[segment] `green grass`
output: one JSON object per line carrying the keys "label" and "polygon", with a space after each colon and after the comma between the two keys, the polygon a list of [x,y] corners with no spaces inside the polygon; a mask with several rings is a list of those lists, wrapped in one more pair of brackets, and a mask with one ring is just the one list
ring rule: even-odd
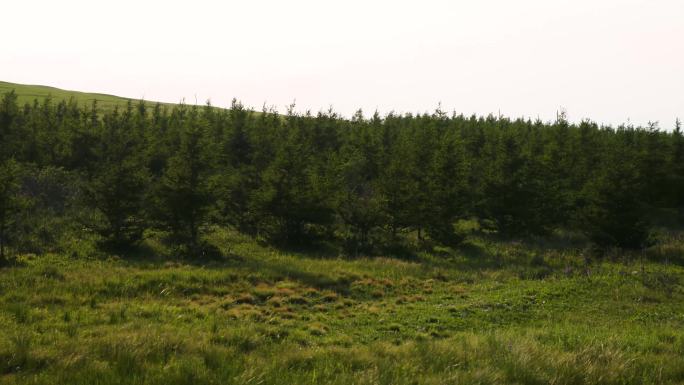
{"label": "green grass", "polygon": [[[164,253],[164,246],[150,239],[140,256],[124,258],[113,256],[68,257],[64,255],[22,256],[17,266],[0,271],[0,384],[550,384],[679,384],[684,382],[684,267],[647,260],[643,265],[621,255],[587,267],[579,249],[498,241],[474,236],[460,249],[440,249],[422,253],[412,259],[376,258],[351,259],[281,251],[263,246],[230,231],[216,230],[209,239],[228,256],[222,261],[171,261],[153,257]],[[646,255],[656,260],[683,254],[682,238],[673,237]]]}
{"label": "green grass", "polygon": [[[137,99],[128,98],[105,94],[95,93],[88,93],[66,90],[48,86],[19,84],[0,81],[0,96],[13,90],[15,91],[18,97],[19,106],[23,106],[26,103],[32,104],[36,100],[42,103],[45,98],[51,96],[55,102],[74,98],[79,106],[84,106],[91,107],[93,100],[97,101],[99,109],[104,112],[113,110],[117,106],[121,108],[125,107],[130,99],[137,104]],[[152,101],[146,101],[147,106],[153,107],[156,103]],[[161,103],[168,105],[172,104]]]}

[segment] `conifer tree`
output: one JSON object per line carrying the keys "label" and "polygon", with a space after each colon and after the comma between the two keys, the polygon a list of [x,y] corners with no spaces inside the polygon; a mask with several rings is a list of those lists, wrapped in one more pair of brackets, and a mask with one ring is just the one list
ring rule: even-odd
{"label": "conifer tree", "polygon": [[432,161],[428,168],[424,171],[427,176],[427,190],[430,202],[426,209],[427,231],[431,238],[446,244],[453,244],[460,241],[454,232],[453,223],[460,217],[464,216],[466,203],[467,173],[468,166],[466,162],[463,144],[454,132],[449,132],[442,137],[438,144]]}
{"label": "conifer tree", "polygon": [[329,204],[325,180],[316,170],[312,161],[312,152],[302,127],[302,118],[294,113],[291,107],[286,118],[287,122],[275,151],[272,161],[263,171],[260,176],[261,186],[254,192],[252,206],[260,215],[259,231],[267,237],[279,242],[292,243],[301,243],[311,227],[328,224],[332,217],[332,211]]}
{"label": "conifer tree", "polygon": [[359,149],[346,145],[336,162],[337,182],[335,186],[335,196],[333,206],[338,217],[346,228],[344,229],[345,247],[356,256],[362,252],[370,252],[372,248],[371,232],[384,224],[387,220],[384,208],[385,203],[377,184],[373,177],[372,166],[370,166],[369,161]]}
{"label": "conifer tree", "polygon": [[412,141],[407,130],[402,130],[387,155],[383,165],[379,168],[379,185],[381,189],[381,193],[385,200],[384,206],[391,234],[396,235],[401,231],[416,227],[417,221],[417,214],[420,210],[418,199],[418,195],[424,193],[420,190],[419,181],[415,179],[417,163],[414,157]]}
{"label": "conifer tree", "polygon": [[675,127],[672,138],[673,140],[672,149],[672,153],[670,157],[669,177],[670,181],[669,186],[671,187],[670,206],[678,208],[684,208],[684,135],[682,131],[682,126],[681,122],[678,118],[675,123]]}
{"label": "conifer tree", "polygon": [[[256,230],[256,222],[251,205],[254,192],[258,186],[258,173],[253,161],[254,155],[252,140],[249,136],[247,126],[251,120],[251,116],[244,106],[235,100],[233,100],[228,116],[227,126],[219,149],[217,174],[212,183],[218,197],[219,212],[224,222],[234,226],[239,230],[246,233],[254,234]],[[262,120],[267,115],[268,111],[263,111]]]}
{"label": "conifer tree", "polygon": [[104,219],[95,227],[110,245],[117,247],[125,247],[133,245],[140,240],[145,226],[144,215],[144,202],[149,179],[143,156],[144,152],[137,136],[133,134],[129,119],[125,116],[121,117],[116,113],[105,117],[104,130],[98,142],[97,155],[98,159],[89,190],[92,202]]}
{"label": "conifer tree", "polygon": [[0,267],[7,264],[6,250],[16,217],[17,213],[21,206],[18,194],[19,184],[18,178],[19,174],[18,164],[11,158],[6,160],[0,160]]}
{"label": "conifer tree", "polygon": [[649,122],[647,130],[640,136],[644,143],[638,145],[641,149],[639,155],[639,159],[634,159],[640,162],[642,170],[640,172],[648,188],[643,190],[645,202],[652,206],[661,206],[666,203],[667,193],[670,187],[666,185],[667,179],[667,174],[668,156],[670,152],[668,143],[664,141],[666,137],[661,134],[657,123],[653,122]]}
{"label": "conifer tree", "polygon": [[647,207],[643,199],[643,191],[645,187],[632,153],[625,143],[617,143],[601,172],[587,184],[583,192],[584,204],[580,214],[581,219],[580,227],[587,235],[595,245],[602,249],[613,247],[629,249],[640,249],[649,245],[649,236],[648,223],[646,218]]}
{"label": "conifer tree", "polygon": [[7,159],[15,155],[19,145],[16,139],[18,128],[15,124],[19,114],[17,103],[17,94],[13,91],[4,94],[0,102],[0,161]]}
{"label": "conifer tree", "polygon": [[158,182],[153,199],[154,214],[162,228],[170,232],[170,241],[183,248],[185,252],[195,253],[199,251],[201,230],[208,220],[208,213],[211,200],[207,175],[209,174],[211,162],[208,154],[205,150],[207,145],[205,125],[195,117],[186,123],[181,133],[179,146],[175,152],[169,159],[163,175]]}

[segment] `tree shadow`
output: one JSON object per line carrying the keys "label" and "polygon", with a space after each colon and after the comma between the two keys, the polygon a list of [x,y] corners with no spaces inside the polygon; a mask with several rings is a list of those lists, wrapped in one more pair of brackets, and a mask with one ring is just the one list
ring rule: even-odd
{"label": "tree shadow", "polygon": [[318,273],[301,270],[295,266],[282,262],[249,258],[243,258],[239,266],[259,273],[264,274],[277,281],[284,280],[293,280],[301,283],[307,286],[315,288],[319,290],[330,290],[343,295],[348,295],[351,290],[351,284],[360,277],[352,274],[340,274],[335,276],[329,273]]}
{"label": "tree shadow", "polygon": [[270,247],[280,252],[291,254],[295,254],[314,259],[335,259],[345,256],[340,246],[330,241],[318,240],[310,243],[290,243],[272,244],[264,243],[259,245],[266,247]]}
{"label": "tree shadow", "polygon": [[196,250],[169,250],[162,252],[158,249],[146,243],[140,243],[140,244],[123,248],[112,248],[104,251],[108,258],[115,257],[132,266],[149,269],[158,268],[172,264],[179,264],[198,267],[217,269],[232,267],[236,267],[244,258],[236,254],[226,251],[221,250],[218,246],[208,243],[200,244]]}
{"label": "tree shadow", "polygon": [[[247,271],[246,276],[253,273],[264,278],[264,280],[277,281],[289,279],[320,290],[330,290],[342,294],[349,294],[351,283],[359,277],[347,274],[319,273],[302,270],[299,266],[287,263],[287,260],[279,261],[272,258],[251,257],[233,252],[227,245],[218,245],[207,242],[202,245],[204,249],[194,253],[169,251],[165,252],[160,252],[159,248],[143,242],[135,247],[107,251],[109,259],[113,256],[130,266],[143,269],[153,269],[177,265],[184,265],[214,270],[229,269],[243,269]],[[341,257],[338,250],[332,245],[321,242],[310,246],[282,246],[277,248],[269,244],[269,249],[298,258],[307,259],[333,259]],[[256,255],[261,251],[255,250]]]}
{"label": "tree shadow", "polygon": [[453,248],[456,258],[452,259],[451,267],[460,270],[474,271],[478,270],[499,269],[505,266],[508,261],[499,253],[494,253],[488,248],[475,242],[470,241],[466,241]]}
{"label": "tree shadow", "polygon": [[444,249],[439,253],[431,252],[435,257],[429,262],[443,268],[473,272],[473,271],[492,270],[511,268],[525,268],[533,265],[537,266],[546,264],[540,256],[544,255],[546,248],[535,244],[528,239],[515,239],[507,238],[494,234],[472,234],[459,244]]}

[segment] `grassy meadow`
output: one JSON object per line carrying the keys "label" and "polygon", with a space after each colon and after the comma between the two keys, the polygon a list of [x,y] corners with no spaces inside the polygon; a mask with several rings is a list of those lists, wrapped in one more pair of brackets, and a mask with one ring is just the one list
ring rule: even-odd
{"label": "grassy meadow", "polygon": [[[137,104],[137,100],[118,96],[98,93],[90,93],[60,89],[53,87],[41,85],[32,85],[12,83],[0,81],[0,95],[13,91],[18,95],[17,102],[21,106],[27,103],[31,104],[36,100],[42,103],[46,97],[51,97],[56,102],[73,98],[79,106],[84,106],[88,107],[92,106],[93,101],[97,101],[98,109],[102,112],[109,112],[113,111],[115,107],[124,108],[130,100]],[[149,107],[153,107],[157,103],[152,101],[145,102]]]}
{"label": "grassy meadow", "polygon": [[435,247],[406,258],[344,258],[327,249],[303,252],[278,250],[231,231],[216,229],[209,234],[209,241],[220,249],[224,257],[204,260],[168,259],[166,246],[152,236],[135,256],[103,255],[86,240],[76,241],[70,253],[37,257],[21,255],[15,265],[0,272],[0,384],[506,384],[680,384],[684,382],[684,269],[679,263],[684,247],[682,235],[674,234],[642,255],[615,254],[588,265],[580,242],[567,237],[523,243],[499,241],[486,235],[472,235],[457,249]]}

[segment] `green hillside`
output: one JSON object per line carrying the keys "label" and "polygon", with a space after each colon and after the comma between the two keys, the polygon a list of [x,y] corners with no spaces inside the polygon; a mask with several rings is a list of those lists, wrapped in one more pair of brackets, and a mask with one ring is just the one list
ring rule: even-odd
{"label": "green hillside", "polygon": [[[0,81],[0,95],[13,90],[17,93],[19,104],[31,103],[36,99],[40,101],[50,96],[56,100],[63,100],[73,98],[77,101],[79,105],[90,105],[96,99],[99,107],[102,111],[107,111],[111,110],[116,106],[125,106],[128,101],[134,99],[112,95],[97,93],[89,93],[67,90],[41,85],[35,85],[19,84]],[[150,105],[157,104],[153,100],[145,102]]]}

